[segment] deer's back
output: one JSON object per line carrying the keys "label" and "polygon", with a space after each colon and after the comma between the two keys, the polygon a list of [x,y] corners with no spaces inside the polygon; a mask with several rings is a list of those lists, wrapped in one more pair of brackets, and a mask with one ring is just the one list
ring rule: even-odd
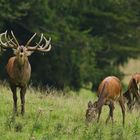
{"label": "deer's back", "polygon": [[116,77],[114,76],[110,76],[106,78],[101,82],[100,86],[99,84],[98,93],[98,97],[100,97],[100,94],[105,94],[102,96],[105,96],[108,100],[110,99],[114,100],[119,98],[120,97],[122,88],[120,80]]}

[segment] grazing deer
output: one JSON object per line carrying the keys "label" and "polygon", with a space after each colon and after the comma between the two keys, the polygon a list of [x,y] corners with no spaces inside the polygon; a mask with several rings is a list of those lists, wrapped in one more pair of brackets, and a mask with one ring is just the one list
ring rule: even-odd
{"label": "grazing deer", "polygon": [[125,108],[123,99],[123,95],[121,93],[122,88],[120,80],[116,77],[114,76],[110,76],[108,77],[107,77],[103,80],[99,86],[97,94],[98,98],[98,100],[97,101],[93,103],[90,101],[89,100],[88,107],[88,108],[86,112],[86,121],[89,122],[90,122],[97,117],[97,113],[98,115],[97,122],[99,122],[100,116],[102,110],[102,106],[104,105],[108,105],[110,109],[108,117],[106,121],[106,124],[109,120],[111,116],[112,122],[113,124],[113,112],[115,108],[114,105],[114,101],[118,101],[121,107],[123,118],[123,126],[125,122]]}
{"label": "grazing deer", "polygon": [[132,111],[132,108],[136,102],[139,104],[140,104],[140,73],[135,73],[130,80],[129,83],[127,91],[122,95],[128,100],[127,105],[129,110]]}
{"label": "grazing deer", "polygon": [[[8,74],[10,87],[13,94],[13,98],[14,104],[13,103],[14,108],[14,112],[17,113],[17,97],[16,90],[18,86],[20,89],[21,108],[21,114],[23,115],[25,111],[24,105],[25,103],[25,96],[27,85],[30,79],[31,73],[31,67],[29,62],[28,57],[29,56],[35,51],[47,52],[50,51],[51,47],[50,40],[51,42],[51,37],[48,41],[42,34],[40,40],[36,45],[31,47],[29,45],[33,39],[36,35],[36,33],[32,36],[26,44],[25,46],[19,44],[17,40],[12,31],[11,32],[11,37],[7,36],[7,31],[5,32],[0,34],[0,45],[3,49],[12,48],[15,56],[11,57],[8,61],[6,68]],[[44,41],[44,45],[40,45],[42,44],[42,41]],[[2,40],[3,39],[5,40]]]}

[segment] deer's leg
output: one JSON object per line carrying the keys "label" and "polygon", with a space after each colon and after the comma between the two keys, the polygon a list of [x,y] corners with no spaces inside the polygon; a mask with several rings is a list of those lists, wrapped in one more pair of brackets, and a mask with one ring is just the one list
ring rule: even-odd
{"label": "deer's leg", "polygon": [[[131,91],[129,90],[127,90],[123,95],[125,98],[126,96],[127,102],[128,111],[130,111],[131,112],[133,108],[133,105],[134,101],[133,103],[134,97]],[[122,97],[121,96],[121,98],[122,98]]]}
{"label": "deer's leg", "polygon": [[119,101],[119,103],[121,107],[123,119],[123,127],[125,123],[125,107],[124,102],[122,96]]}
{"label": "deer's leg", "polygon": [[21,87],[20,93],[21,105],[21,114],[24,115],[25,109],[25,99],[26,87]]}
{"label": "deer's leg", "polygon": [[13,105],[13,109],[14,113],[17,113],[17,99],[16,86],[12,85],[10,85],[11,90],[13,94],[13,101],[14,101]]}
{"label": "deer's leg", "polygon": [[110,110],[111,110],[109,105],[109,110],[110,108],[109,113],[109,114],[106,120],[106,124],[107,124],[110,118]]}
{"label": "deer's leg", "polygon": [[129,100],[127,104],[128,107],[130,112],[132,112],[133,109],[136,102],[136,99],[134,98],[130,100]]}
{"label": "deer's leg", "polygon": [[132,104],[129,100],[127,104],[127,105],[130,112],[132,112]]}
{"label": "deer's leg", "polygon": [[100,109],[99,107],[98,114],[97,122],[99,122],[100,117],[102,109],[102,106]]}
{"label": "deer's leg", "polygon": [[106,120],[106,124],[107,124],[111,116],[112,121],[112,125],[114,120],[113,119],[113,114],[114,108],[115,110],[114,103],[112,102],[110,102],[109,107],[109,114]]}
{"label": "deer's leg", "polygon": [[114,106],[114,102],[111,102],[110,105],[110,114],[112,122],[113,125],[114,120],[113,116],[113,112],[115,108]]}

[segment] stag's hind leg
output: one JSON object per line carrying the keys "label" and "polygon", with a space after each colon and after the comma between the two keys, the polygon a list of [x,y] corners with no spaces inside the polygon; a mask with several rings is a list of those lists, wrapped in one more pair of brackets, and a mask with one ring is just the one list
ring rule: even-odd
{"label": "stag's hind leg", "polygon": [[13,94],[13,102],[14,100],[13,106],[13,110],[16,115],[17,111],[17,98],[16,87],[14,85],[10,85],[11,90]]}
{"label": "stag's hind leg", "polygon": [[21,105],[21,114],[24,115],[25,109],[25,99],[26,87],[21,87],[20,93]]}
{"label": "stag's hind leg", "polygon": [[119,101],[119,103],[121,107],[123,119],[123,126],[125,123],[125,107],[123,97],[121,97]]}

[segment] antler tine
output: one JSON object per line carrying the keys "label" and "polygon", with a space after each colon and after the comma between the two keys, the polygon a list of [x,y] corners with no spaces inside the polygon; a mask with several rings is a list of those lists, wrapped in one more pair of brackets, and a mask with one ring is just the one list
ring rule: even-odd
{"label": "antler tine", "polygon": [[[7,30],[6,33],[3,35],[5,35],[5,39],[8,46],[6,47],[10,46],[8,47],[13,47],[13,45],[9,43],[12,39],[8,38],[7,37]],[[9,40],[8,41],[8,39],[9,39]]]}
{"label": "antler tine", "polygon": [[13,37],[15,41],[17,46],[19,46],[19,44],[13,32],[14,31],[11,31],[12,37]]}
{"label": "antler tine", "polygon": [[7,47],[7,43],[5,41],[5,44],[2,40],[2,36],[7,34],[7,29],[5,32],[0,34],[0,43],[2,46],[3,47]]}
{"label": "antler tine", "polygon": [[44,37],[42,33],[41,36],[40,40],[35,47],[36,49],[39,45],[40,47],[40,44]]}
{"label": "antler tine", "polygon": [[46,43],[44,47],[41,47],[37,49],[40,51],[47,52],[51,50],[51,46],[52,47],[50,43],[51,42],[51,38],[50,36],[48,41],[44,36],[44,39]]}
{"label": "antler tine", "polygon": [[47,52],[51,50],[51,45],[49,43],[49,47],[46,49],[44,49],[43,45],[36,49],[38,51],[43,52]]}
{"label": "antler tine", "polygon": [[48,46],[49,46],[51,41],[51,37],[50,36],[48,41],[44,36],[44,39],[46,43],[44,47],[45,50]]}
{"label": "antler tine", "polygon": [[40,40],[38,44],[40,44],[43,38],[43,34],[42,32]]}
{"label": "antler tine", "polygon": [[41,37],[38,43],[36,43],[36,45],[32,47],[29,47],[28,45],[28,50],[32,51],[33,50],[37,50],[37,49],[40,45],[40,44],[43,39],[43,34],[41,34]]}
{"label": "antler tine", "polygon": [[29,40],[25,46],[26,47],[28,48],[30,43],[36,35],[36,33],[34,33],[34,34]]}
{"label": "antler tine", "polygon": [[13,40],[12,42],[13,38],[11,39],[8,35],[8,41],[9,39],[11,43],[15,46],[16,46],[16,44]]}
{"label": "antler tine", "polygon": [[[37,42],[37,45],[33,47],[28,47],[28,50],[31,51],[37,51],[46,52],[50,51],[51,47],[50,41],[51,43],[51,38],[49,38],[49,40],[46,39],[43,34],[41,34],[41,38],[39,42],[38,44]],[[43,39],[45,40],[45,45],[40,45]]]}
{"label": "antler tine", "polygon": [[[18,47],[16,43],[13,41],[11,40],[15,39],[16,40],[14,35],[12,31],[11,33],[13,38],[12,39],[8,36],[7,35],[7,29],[5,32],[0,34],[0,43],[2,47],[6,49],[7,48],[17,48]],[[4,36],[4,38],[5,42],[2,41],[2,37]]]}

